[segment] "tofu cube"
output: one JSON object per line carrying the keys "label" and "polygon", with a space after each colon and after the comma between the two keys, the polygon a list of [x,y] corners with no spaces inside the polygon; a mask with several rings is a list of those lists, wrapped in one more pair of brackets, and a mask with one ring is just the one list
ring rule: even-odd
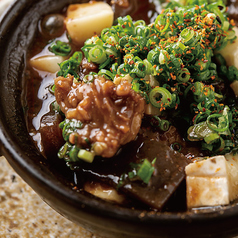
{"label": "tofu cube", "polygon": [[103,2],[93,2],[95,1],[87,3],[79,4],[73,4],[68,7],[67,12],[67,16],[65,21],[67,30],[70,36],[74,43],[81,46],[85,41],[95,35],[100,35],[101,31],[105,28],[111,27],[113,23],[114,14],[112,9],[107,3]]}
{"label": "tofu cube", "polygon": [[227,159],[225,156],[217,156],[213,157],[187,165],[185,169],[186,176],[187,196],[187,204],[188,208],[197,207],[207,206],[226,205],[231,201],[238,197],[238,160],[237,156],[227,155]]}
{"label": "tofu cube", "polygon": [[[219,53],[224,57],[228,65],[228,66],[235,65],[233,66],[238,67],[238,38],[236,38],[234,42],[230,43],[227,44],[223,49],[218,52]],[[238,28],[236,27],[232,28],[234,29],[236,36],[238,36]]]}
{"label": "tofu cube", "polygon": [[229,190],[228,181],[226,177],[204,177],[188,176],[186,181],[187,185],[187,207],[190,208],[195,207],[210,206],[221,205],[225,205],[229,203]]}
{"label": "tofu cube", "polygon": [[229,185],[229,195],[230,201],[232,201],[237,198],[238,198],[238,155],[236,154],[227,154],[225,155],[227,162],[228,173]]}

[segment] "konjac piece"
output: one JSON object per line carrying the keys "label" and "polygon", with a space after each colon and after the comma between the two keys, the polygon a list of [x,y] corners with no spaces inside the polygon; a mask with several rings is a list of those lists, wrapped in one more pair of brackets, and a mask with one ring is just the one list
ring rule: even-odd
{"label": "konjac piece", "polygon": [[143,158],[156,158],[154,166],[155,170],[150,180],[149,184],[145,187],[141,182],[126,180],[122,188],[125,192],[129,194],[133,197],[154,208],[161,210],[165,205],[171,196],[176,190],[184,179],[185,177],[185,173],[184,168],[190,161],[181,153],[175,151],[161,141],[154,140],[146,140],[143,145],[140,149],[139,156]]}
{"label": "konjac piece", "polygon": [[127,143],[135,138],[140,128],[145,106],[145,101],[143,97],[131,89],[131,84],[125,81],[119,85],[115,86],[113,82],[102,77],[96,77],[93,82],[89,82],[87,83],[74,81],[73,77],[69,75],[67,78],[59,77],[55,79],[55,95],[57,102],[67,119],[75,119],[81,121],[83,125],[81,129],[77,129],[76,133],[72,133],[69,138],[69,142],[72,144],[76,144],[80,148],[84,148],[91,144],[95,154],[105,157],[111,157],[116,153],[120,146]]}

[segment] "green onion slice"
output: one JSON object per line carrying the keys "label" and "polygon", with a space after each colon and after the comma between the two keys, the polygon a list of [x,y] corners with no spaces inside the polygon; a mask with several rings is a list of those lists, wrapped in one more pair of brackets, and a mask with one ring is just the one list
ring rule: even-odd
{"label": "green onion slice", "polygon": [[142,164],[140,168],[137,173],[137,174],[144,183],[148,184],[154,171],[153,163],[154,165],[155,161],[155,160],[151,163],[146,159],[145,159]]}
{"label": "green onion slice", "polygon": [[68,56],[70,54],[71,50],[71,46],[67,43],[61,41],[57,41],[55,42],[48,48],[49,50],[50,51],[56,55],[64,56]]}
{"label": "green onion slice", "polygon": [[223,132],[227,130],[228,130],[229,126],[229,123],[227,119],[224,115],[220,114],[212,114],[208,116],[207,120],[207,124],[209,128],[217,132]]}
{"label": "green onion slice", "polygon": [[94,159],[95,155],[93,152],[88,151],[84,149],[80,149],[78,152],[77,157],[82,160],[83,160],[88,163],[92,163]]}
{"label": "green onion slice", "polygon": [[149,98],[151,103],[154,107],[161,108],[168,108],[172,103],[172,96],[170,92],[166,89],[162,87],[154,87],[156,88],[152,89],[149,95]]}
{"label": "green onion slice", "polygon": [[92,62],[99,64],[103,63],[107,58],[107,55],[105,50],[102,46],[98,45],[95,46],[91,49],[89,51],[89,57]]}

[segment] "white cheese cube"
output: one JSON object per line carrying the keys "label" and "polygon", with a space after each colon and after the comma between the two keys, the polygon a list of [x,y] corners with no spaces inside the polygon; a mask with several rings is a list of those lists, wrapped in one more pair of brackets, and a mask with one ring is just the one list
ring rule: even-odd
{"label": "white cheese cube", "polygon": [[114,15],[112,8],[108,4],[104,2],[88,2],[90,3],[77,4],[73,4],[68,7],[67,12],[67,17],[65,21],[66,23],[66,28],[73,42],[79,45],[83,45],[86,39],[90,38],[94,35],[99,35],[104,28],[108,28],[112,26]]}
{"label": "white cheese cube", "polygon": [[35,68],[35,69],[52,73],[55,73],[60,70],[60,68],[58,64],[64,61],[66,58],[61,56],[51,55],[48,55],[44,56],[33,58],[30,61],[30,65]]}

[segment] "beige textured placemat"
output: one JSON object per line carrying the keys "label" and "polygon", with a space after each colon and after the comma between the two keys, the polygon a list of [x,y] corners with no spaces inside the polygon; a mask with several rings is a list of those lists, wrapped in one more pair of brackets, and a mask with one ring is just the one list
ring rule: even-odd
{"label": "beige textured placemat", "polygon": [[100,238],[94,235],[63,217],[56,212],[45,203],[41,199],[16,173],[10,166],[4,157],[0,157],[0,238]]}

